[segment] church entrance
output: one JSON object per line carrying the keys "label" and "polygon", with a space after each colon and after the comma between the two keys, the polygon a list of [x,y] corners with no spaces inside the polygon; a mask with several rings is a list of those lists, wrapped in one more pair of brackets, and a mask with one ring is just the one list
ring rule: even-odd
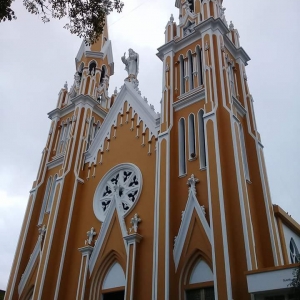
{"label": "church entrance", "polygon": [[119,292],[115,292],[104,294],[103,295],[103,300],[124,300],[124,295],[125,295],[124,291],[117,291]]}

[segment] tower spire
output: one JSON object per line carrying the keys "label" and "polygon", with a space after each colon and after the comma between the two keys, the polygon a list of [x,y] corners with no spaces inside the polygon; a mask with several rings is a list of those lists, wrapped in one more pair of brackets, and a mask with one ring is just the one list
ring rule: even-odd
{"label": "tower spire", "polygon": [[103,32],[95,43],[90,45],[84,42],[83,40],[75,60],[76,71],[74,77],[74,83],[70,90],[70,97],[73,98],[78,95],[82,94],[91,96],[94,100],[98,101],[101,106],[106,109],[109,109],[111,100],[108,96],[108,89],[110,76],[114,74],[114,66],[111,41],[109,39],[107,20],[107,16],[104,25]]}

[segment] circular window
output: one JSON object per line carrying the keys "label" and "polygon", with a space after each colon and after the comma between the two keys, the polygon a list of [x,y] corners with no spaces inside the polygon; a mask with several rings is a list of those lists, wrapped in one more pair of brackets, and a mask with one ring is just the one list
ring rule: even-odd
{"label": "circular window", "polygon": [[103,222],[106,216],[112,201],[116,201],[122,215],[126,215],[133,208],[137,201],[140,195],[142,186],[142,176],[139,168],[132,164],[120,164],[109,171],[105,175],[99,184],[96,190],[93,202],[93,207],[96,218],[102,222]]}

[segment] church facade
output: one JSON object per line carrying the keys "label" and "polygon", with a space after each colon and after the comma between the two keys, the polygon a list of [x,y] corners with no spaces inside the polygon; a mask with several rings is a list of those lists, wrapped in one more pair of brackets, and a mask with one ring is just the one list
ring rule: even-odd
{"label": "church facade", "polygon": [[56,108],[49,113],[51,123],[39,170],[31,191],[6,293],[5,300],[58,300],[108,300],[112,299],[139,300],[187,300],[294,299],[289,285],[293,271],[299,261],[300,237],[300,225],[271,200],[261,139],[256,126],[252,97],[247,83],[246,66],[250,58],[240,45],[238,31],[226,21],[222,0],[175,0],[180,15],[178,25],[172,15],[165,28],[165,44],[158,49],[158,58],[162,61],[163,77],[161,112],[157,114],[138,89],[139,54],[132,50],[121,58],[128,74],[121,89],[109,96],[108,89],[110,76],[114,74],[113,50],[106,26],[99,40],[91,46],[82,45],[76,57],[76,67],[73,85],[69,91],[67,85],[60,91]]}

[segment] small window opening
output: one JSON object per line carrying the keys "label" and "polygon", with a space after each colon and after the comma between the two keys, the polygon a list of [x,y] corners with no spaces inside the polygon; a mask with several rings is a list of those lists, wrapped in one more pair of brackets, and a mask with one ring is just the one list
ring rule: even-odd
{"label": "small window opening", "polygon": [[96,72],[96,64],[94,61],[90,63],[89,68],[89,75],[94,76]]}
{"label": "small window opening", "polygon": [[196,152],[195,135],[195,119],[194,114],[190,114],[189,117],[188,121],[189,126],[188,130],[189,140],[189,159],[194,159],[196,156]]}
{"label": "small window opening", "polygon": [[201,169],[205,169],[207,165],[206,160],[206,150],[205,133],[204,120],[203,115],[204,117],[204,111],[201,109],[198,114],[198,128],[200,152],[200,167]]}
{"label": "small window opening", "polygon": [[180,80],[181,94],[184,94],[185,92],[185,72],[184,61],[182,56],[181,55],[179,60],[180,64]]}
{"label": "small window opening", "polygon": [[124,300],[124,295],[125,297],[124,289],[123,291],[119,291],[110,293],[103,294],[103,300]]}
{"label": "small window opening", "polygon": [[186,174],[186,153],[185,134],[185,121],[182,117],[179,122],[179,143],[179,175],[183,175]]}

